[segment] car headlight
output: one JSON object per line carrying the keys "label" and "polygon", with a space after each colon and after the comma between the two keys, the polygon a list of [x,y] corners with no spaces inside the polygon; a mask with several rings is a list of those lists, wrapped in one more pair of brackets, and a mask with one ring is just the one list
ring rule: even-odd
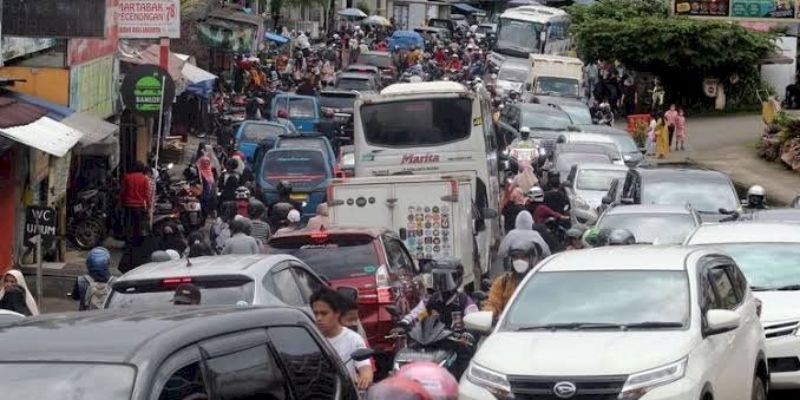
{"label": "car headlight", "polygon": [[684,377],[688,361],[688,356],[673,363],[649,370],[633,374],[628,377],[618,398],[621,400],[631,400],[638,399],[651,390],[656,387],[670,383],[680,379]]}
{"label": "car headlight", "polygon": [[633,158],[629,155],[626,154],[624,155],[623,156],[624,161],[629,161]]}
{"label": "car headlight", "polygon": [[587,210],[591,210],[591,206],[582,198],[576,195],[573,199],[573,206],[580,209]]}
{"label": "car headlight", "polygon": [[467,372],[467,379],[474,384],[484,388],[493,394],[498,395],[502,397],[506,397],[510,395],[511,389],[510,384],[505,375],[480,366],[472,362]]}

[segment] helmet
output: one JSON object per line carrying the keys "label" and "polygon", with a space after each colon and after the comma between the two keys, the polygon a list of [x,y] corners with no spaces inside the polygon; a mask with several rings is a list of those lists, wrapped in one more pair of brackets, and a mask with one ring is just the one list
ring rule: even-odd
{"label": "helmet", "polygon": [[452,258],[446,258],[435,261],[431,272],[433,286],[433,290],[437,292],[451,292],[457,290],[461,285],[463,278],[463,266],[459,260]]}
{"label": "helmet", "polygon": [[533,186],[528,192],[527,196],[536,202],[544,202],[544,192],[542,188],[538,186]]}
{"label": "helmet", "polygon": [[763,205],[766,201],[766,190],[762,186],[758,185],[753,185],[748,189],[747,194],[747,199],[748,205],[752,205],[759,206]]}
{"label": "helmet", "polygon": [[428,361],[419,361],[411,363],[405,365],[399,369],[397,376],[411,379],[420,383],[426,390],[432,400],[456,400],[458,397],[458,382],[452,374],[445,368],[435,363]]}
{"label": "helmet", "polygon": [[249,189],[243,186],[241,186],[236,189],[235,194],[237,200],[246,200],[250,198],[250,193]]}
{"label": "helmet", "polygon": [[636,243],[635,237],[629,230],[625,229],[614,229],[608,234],[607,243],[608,246],[618,246],[631,245]]}
{"label": "helmet", "polygon": [[526,126],[520,129],[520,135],[521,139],[526,140],[530,137],[530,128]]}
{"label": "helmet", "polygon": [[414,380],[400,376],[392,376],[377,383],[371,386],[367,392],[366,400],[381,400],[385,399],[406,400],[433,400],[423,385]]}
{"label": "helmet", "polygon": [[86,262],[87,269],[91,270],[99,268],[108,268],[110,264],[111,260],[111,254],[106,248],[102,247],[96,247],[91,249],[87,255]]}
{"label": "helmet", "polygon": [[292,186],[290,182],[286,180],[281,180],[278,184],[276,188],[279,195],[280,196],[287,196],[291,194],[292,192]]}
{"label": "helmet", "polygon": [[510,270],[517,274],[525,274],[534,266],[541,251],[537,244],[528,239],[521,238],[517,239],[513,239],[509,245],[507,254],[504,260],[504,265],[507,270]]}
{"label": "helmet", "polygon": [[187,180],[191,180],[197,177],[198,175],[197,168],[193,165],[189,165],[183,172],[184,178]]}
{"label": "helmet", "polygon": [[252,218],[258,218],[266,213],[267,210],[265,205],[260,201],[256,199],[251,199],[248,208],[248,215]]}

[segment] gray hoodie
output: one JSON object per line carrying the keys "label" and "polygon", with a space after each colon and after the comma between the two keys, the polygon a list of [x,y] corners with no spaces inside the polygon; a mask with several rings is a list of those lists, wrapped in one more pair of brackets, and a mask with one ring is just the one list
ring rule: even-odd
{"label": "gray hoodie", "polygon": [[527,248],[532,244],[538,245],[542,251],[542,258],[549,256],[551,253],[547,244],[539,233],[533,230],[533,219],[529,211],[522,211],[518,213],[515,222],[515,229],[509,231],[503,239],[498,250],[498,255],[502,258],[508,256],[509,249],[516,249]]}

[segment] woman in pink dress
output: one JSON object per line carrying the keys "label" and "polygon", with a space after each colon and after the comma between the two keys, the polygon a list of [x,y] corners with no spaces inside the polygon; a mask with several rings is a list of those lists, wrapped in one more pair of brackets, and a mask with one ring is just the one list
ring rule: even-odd
{"label": "woman in pink dress", "polygon": [[675,126],[676,142],[675,144],[676,150],[685,150],[684,145],[687,138],[686,131],[686,121],[683,109],[679,108],[678,111],[678,115],[675,121]]}

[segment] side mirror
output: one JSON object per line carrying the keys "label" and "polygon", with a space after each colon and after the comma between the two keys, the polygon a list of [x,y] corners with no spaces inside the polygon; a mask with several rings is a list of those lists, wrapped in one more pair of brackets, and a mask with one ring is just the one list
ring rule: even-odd
{"label": "side mirror", "polygon": [[494,209],[490,208],[483,208],[482,210],[482,214],[484,219],[494,219],[498,217],[498,211]]}
{"label": "side mirror", "polygon": [[357,302],[358,298],[358,291],[359,290],[354,287],[346,286],[341,286],[336,289],[336,291],[345,298],[346,298],[355,302]]}
{"label": "side mirror", "polygon": [[340,170],[335,172],[335,177],[340,179],[345,178],[347,177],[345,172],[344,172]]}
{"label": "side mirror", "polygon": [[480,311],[478,312],[474,312],[464,316],[464,323],[466,330],[471,331],[475,331],[481,333],[490,333],[492,328],[493,316],[493,312],[489,311]]}
{"label": "side mirror", "polygon": [[611,204],[613,200],[611,197],[611,196],[606,195],[601,199],[601,203],[605,205],[609,205]]}
{"label": "side mirror", "polygon": [[371,349],[365,348],[361,349],[359,349],[351,353],[351,360],[356,361],[364,361],[369,359],[373,356],[375,355],[375,351]]}
{"label": "side mirror", "polygon": [[704,331],[704,336],[709,336],[723,333],[731,331],[739,327],[741,318],[739,314],[733,311],[720,309],[711,309],[706,312],[706,319],[707,325]]}

